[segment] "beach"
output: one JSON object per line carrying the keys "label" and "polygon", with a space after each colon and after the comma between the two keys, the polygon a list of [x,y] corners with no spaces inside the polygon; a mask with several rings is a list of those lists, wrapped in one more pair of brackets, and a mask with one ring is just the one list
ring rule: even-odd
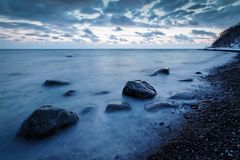
{"label": "beach", "polygon": [[177,159],[197,159],[201,160],[206,159],[240,159],[240,113],[239,103],[240,89],[240,79],[239,75],[240,67],[240,60],[238,54],[233,62],[227,64],[220,67],[215,68],[211,70],[209,75],[202,78],[202,80],[208,82],[210,90],[205,88],[199,89],[200,102],[195,106],[196,110],[194,112],[188,113],[185,125],[174,138],[169,140],[168,143],[160,147],[151,154],[147,159],[155,160],[160,159],[168,160]]}

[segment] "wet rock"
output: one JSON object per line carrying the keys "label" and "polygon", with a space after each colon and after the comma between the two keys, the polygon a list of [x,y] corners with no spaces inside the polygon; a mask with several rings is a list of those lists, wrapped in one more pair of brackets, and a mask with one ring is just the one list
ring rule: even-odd
{"label": "wet rock", "polygon": [[146,110],[150,112],[156,112],[161,109],[172,108],[176,108],[176,105],[171,104],[167,103],[152,103],[154,104],[149,104],[145,105],[144,109],[145,107],[145,111]]}
{"label": "wet rock", "polygon": [[133,81],[129,81],[126,83],[124,88],[123,89],[122,94],[128,96],[136,98],[144,99],[151,98],[155,97],[157,93],[156,91],[151,85],[144,81],[140,80],[137,80]]}
{"label": "wet rock", "polygon": [[184,100],[191,100],[195,98],[195,95],[193,93],[189,92],[184,92],[180,93],[177,93],[173,95],[170,97],[169,98],[169,99]]}
{"label": "wet rock", "polygon": [[111,93],[108,91],[99,91],[101,92],[97,92],[93,95],[105,95]]}
{"label": "wet rock", "polygon": [[158,69],[152,74],[149,76],[155,76],[161,74],[167,74],[167,76],[170,72],[170,69],[168,68],[161,68],[159,69]]}
{"label": "wet rock", "polygon": [[127,111],[131,110],[131,107],[128,103],[124,102],[120,104],[108,104],[105,111],[106,112],[110,113],[109,112],[123,111]]}
{"label": "wet rock", "polygon": [[159,126],[160,126],[164,125],[164,122],[159,122]]}
{"label": "wet rock", "polygon": [[70,90],[66,92],[62,95],[66,97],[73,96],[77,93],[76,92],[75,90]]}
{"label": "wet rock", "polygon": [[50,86],[48,87],[53,86],[59,86],[68,85],[71,83],[69,81],[63,80],[46,80],[43,85],[46,86]]}
{"label": "wet rock", "polygon": [[195,72],[195,74],[203,74],[200,72]]}
{"label": "wet rock", "polygon": [[189,79],[184,79],[178,81],[180,82],[192,82],[194,80],[191,78],[187,78]]}
{"label": "wet rock", "polygon": [[82,110],[81,113],[83,115],[87,114],[94,111],[96,108],[92,106],[88,107],[87,107]]}
{"label": "wet rock", "polygon": [[76,123],[79,119],[77,114],[73,112],[63,109],[51,106],[42,106],[33,112],[22,124],[17,134],[19,136],[24,137],[27,139],[37,139],[46,137],[57,131],[61,129],[72,125]]}

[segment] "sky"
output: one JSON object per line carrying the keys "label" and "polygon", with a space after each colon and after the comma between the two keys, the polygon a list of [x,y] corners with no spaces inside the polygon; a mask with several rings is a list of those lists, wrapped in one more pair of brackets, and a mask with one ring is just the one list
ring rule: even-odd
{"label": "sky", "polygon": [[0,0],[0,49],[15,49],[19,48],[34,49],[61,49],[96,48],[200,48],[208,46],[212,43],[223,30],[240,22],[240,0]]}

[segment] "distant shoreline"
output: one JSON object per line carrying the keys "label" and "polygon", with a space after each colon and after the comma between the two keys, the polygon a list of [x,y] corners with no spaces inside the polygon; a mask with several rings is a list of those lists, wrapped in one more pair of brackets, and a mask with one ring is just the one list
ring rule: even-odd
{"label": "distant shoreline", "polygon": [[240,53],[240,49],[236,49],[226,48],[206,48],[202,49],[198,49],[200,50],[213,51],[224,51],[235,52]]}

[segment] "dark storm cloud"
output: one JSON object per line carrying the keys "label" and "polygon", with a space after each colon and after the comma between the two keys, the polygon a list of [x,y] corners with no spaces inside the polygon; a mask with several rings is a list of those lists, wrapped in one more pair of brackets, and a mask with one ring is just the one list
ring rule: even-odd
{"label": "dark storm cloud", "polygon": [[192,34],[199,35],[213,36],[215,37],[216,35],[216,33],[212,32],[210,32],[202,30],[192,30]]}

